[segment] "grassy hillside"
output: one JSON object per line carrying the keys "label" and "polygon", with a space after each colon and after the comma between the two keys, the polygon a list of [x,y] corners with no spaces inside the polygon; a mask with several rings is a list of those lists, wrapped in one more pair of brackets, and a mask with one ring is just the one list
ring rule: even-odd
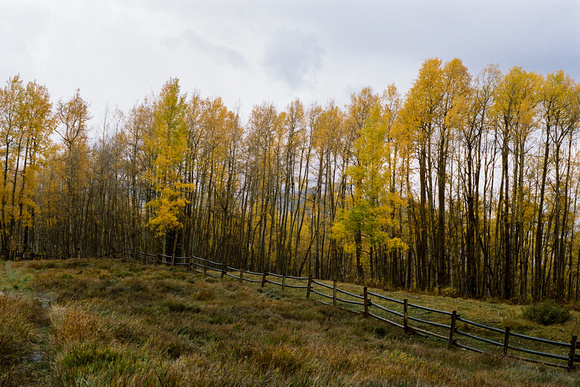
{"label": "grassy hillside", "polygon": [[[490,355],[480,355],[457,349],[448,350],[444,343],[407,335],[381,322],[322,305],[269,285],[264,289],[229,279],[219,280],[186,271],[117,260],[69,260],[65,261],[0,262],[0,386],[43,385],[69,386],[244,385],[506,385],[580,385],[579,374]],[[450,310],[457,305],[494,319],[510,318],[512,323],[519,322],[515,307],[439,297],[413,295],[424,303]],[[553,329],[568,338],[570,331],[577,328],[577,314],[572,321]]]}

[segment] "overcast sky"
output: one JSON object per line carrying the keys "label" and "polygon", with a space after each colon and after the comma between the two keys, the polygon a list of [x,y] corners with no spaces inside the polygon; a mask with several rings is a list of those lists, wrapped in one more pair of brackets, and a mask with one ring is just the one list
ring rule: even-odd
{"label": "overcast sky", "polygon": [[78,88],[82,97],[90,103],[95,125],[99,125],[107,105],[127,112],[138,102],[158,91],[169,78],[178,77],[184,93],[198,89],[203,97],[221,97],[231,110],[240,105],[244,118],[255,104],[271,102],[283,110],[292,99],[300,98],[307,106],[314,102],[324,105],[332,98],[341,106],[348,102],[350,94],[368,85],[378,92],[393,82],[403,94],[410,88],[423,61],[435,57],[448,61],[458,56],[474,75],[491,63],[498,63],[504,73],[514,66],[545,74],[561,69],[580,82],[580,1],[448,0],[350,1],[282,0],[211,0],[202,1],[180,0],[0,0],[0,80],[3,86],[10,77],[19,74],[25,82],[34,80],[48,87],[54,101],[70,98]]}

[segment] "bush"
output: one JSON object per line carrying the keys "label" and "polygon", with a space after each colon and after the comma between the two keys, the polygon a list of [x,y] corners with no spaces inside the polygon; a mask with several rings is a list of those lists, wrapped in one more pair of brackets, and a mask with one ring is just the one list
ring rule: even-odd
{"label": "bush", "polygon": [[439,289],[439,295],[445,297],[447,297],[456,298],[461,296],[461,294],[459,290],[451,287],[444,287],[446,288]]}
{"label": "bush", "polygon": [[547,301],[541,303],[528,306],[524,308],[522,313],[523,317],[531,321],[533,321],[543,325],[550,325],[562,323],[570,319],[571,315],[569,309],[562,307],[551,301]]}

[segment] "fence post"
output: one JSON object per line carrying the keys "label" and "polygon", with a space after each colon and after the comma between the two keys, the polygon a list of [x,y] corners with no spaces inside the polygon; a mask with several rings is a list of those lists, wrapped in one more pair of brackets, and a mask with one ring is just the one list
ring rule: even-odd
{"label": "fence post", "polygon": [[571,370],[574,368],[573,363],[574,363],[576,346],[577,342],[577,336],[573,335],[571,341],[571,345],[570,349],[568,365],[568,369]]}
{"label": "fence post", "polygon": [[173,253],[171,259],[171,265],[174,266],[175,264],[175,253]]}
{"label": "fence post", "polygon": [[307,290],[306,298],[308,299],[310,296],[311,287],[312,283],[312,275],[309,275],[308,279]]}
{"label": "fence post", "polygon": [[333,306],[336,307],[337,303],[337,282],[336,278],[333,282]]}
{"label": "fence post", "polygon": [[364,318],[368,318],[368,307],[369,303],[368,296],[368,291],[366,285],[363,289],[364,299],[364,310],[363,314]]}
{"label": "fence post", "polygon": [[282,292],[286,291],[285,290],[286,275],[285,274],[282,278]]}
{"label": "fence post", "polygon": [[454,333],[456,329],[456,323],[457,313],[454,309],[454,311],[452,311],[451,319],[450,330],[449,339],[448,348],[451,348],[453,346],[454,342]]}
{"label": "fence post", "polygon": [[204,269],[203,267],[204,275],[208,274],[207,273],[207,258],[205,258],[204,261]]}
{"label": "fence post", "polygon": [[240,273],[239,282],[242,283],[243,281],[243,276],[244,272],[243,268],[240,269]]}
{"label": "fence post", "polygon": [[266,282],[267,272],[268,271],[264,271],[261,284],[261,287],[264,287]]}
{"label": "fence post", "polygon": [[503,351],[504,355],[507,355],[508,351],[509,344],[510,328],[511,327],[506,327],[505,330],[504,340],[504,344]]}
{"label": "fence post", "polygon": [[227,266],[226,262],[224,262],[222,263],[222,267],[221,278],[223,279],[227,271]]}
{"label": "fence post", "polygon": [[192,265],[192,256],[190,256],[192,255],[188,256],[188,269],[190,272]]}
{"label": "fence post", "polygon": [[404,304],[403,322],[404,332],[407,333],[408,333],[408,299],[405,299],[403,300]]}
{"label": "fence post", "polygon": [[157,259],[156,263],[159,264],[161,264],[161,258],[162,260],[161,254],[157,254]]}

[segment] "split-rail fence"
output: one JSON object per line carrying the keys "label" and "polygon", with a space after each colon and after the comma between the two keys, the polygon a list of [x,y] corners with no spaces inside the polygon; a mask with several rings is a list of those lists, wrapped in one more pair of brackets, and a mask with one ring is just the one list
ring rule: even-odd
{"label": "split-rail fence", "polygon": [[264,287],[267,283],[286,289],[304,290],[306,299],[312,298],[321,303],[344,309],[361,315],[366,318],[370,317],[401,329],[406,333],[439,339],[447,342],[449,348],[455,347],[480,353],[499,354],[508,357],[565,369],[573,370],[580,357],[576,352],[577,335],[572,335],[570,342],[562,342],[526,335],[511,331],[510,327],[500,328],[488,326],[462,317],[457,311],[443,311],[411,303],[406,299],[400,300],[370,291],[366,286],[362,288],[362,293],[358,294],[339,288],[335,279],[331,284],[310,277],[299,277],[282,275],[266,271],[259,273],[229,266],[225,264],[194,256],[182,257],[146,253],[131,249],[125,249],[125,256],[140,261],[164,265],[181,266],[217,278],[231,277],[243,282],[251,282]]}

